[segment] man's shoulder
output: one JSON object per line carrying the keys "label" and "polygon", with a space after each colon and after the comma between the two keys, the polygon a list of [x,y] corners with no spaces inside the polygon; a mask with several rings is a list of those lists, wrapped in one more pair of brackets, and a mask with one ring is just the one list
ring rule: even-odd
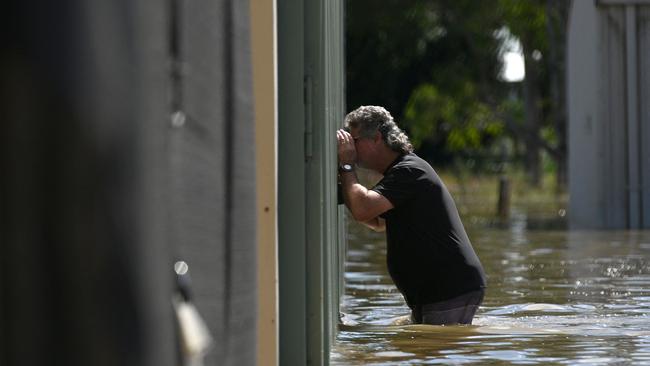
{"label": "man's shoulder", "polygon": [[434,170],[428,162],[420,157],[413,153],[409,153],[404,155],[402,159],[396,164],[394,165],[393,169],[398,170],[410,170],[423,173],[435,175]]}

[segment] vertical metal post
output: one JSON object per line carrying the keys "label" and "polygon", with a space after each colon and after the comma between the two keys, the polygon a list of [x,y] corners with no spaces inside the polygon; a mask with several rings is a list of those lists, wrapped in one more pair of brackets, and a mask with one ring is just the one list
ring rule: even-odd
{"label": "vertical metal post", "polygon": [[637,230],[640,226],[641,210],[640,181],[640,158],[639,141],[640,135],[638,110],[637,45],[636,20],[636,6],[629,3],[626,7],[625,19],[626,27],[626,74],[627,114],[627,135],[628,155],[627,160],[628,182],[628,228]]}

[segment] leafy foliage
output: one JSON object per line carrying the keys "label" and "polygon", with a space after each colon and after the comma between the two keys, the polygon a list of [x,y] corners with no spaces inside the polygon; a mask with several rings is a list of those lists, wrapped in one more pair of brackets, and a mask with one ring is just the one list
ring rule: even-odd
{"label": "leafy foliage", "polygon": [[[479,149],[503,133],[504,123],[495,115],[487,104],[477,101],[474,86],[468,82],[458,95],[453,96],[440,92],[433,84],[424,84],[417,88],[412,94],[406,107],[404,119],[405,125],[410,131],[412,141],[416,148],[429,139],[433,143],[444,144],[450,152]],[[437,136],[438,140],[434,140]]]}
{"label": "leafy foliage", "polygon": [[[505,138],[514,141],[523,140],[524,145],[551,147],[561,143],[563,134],[551,120],[553,104],[549,98],[549,75],[555,71],[547,66],[547,54],[551,45],[547,32],[549,24],[547,1],[496,0],[492,1],[457,0],[348,0],[346,7],[347,102],[349,110],[367,104],[382,105],[389,109],[410,135],[418,152],[430,161],[447,162],[451,156],[475,156],[488,153]],[[506,83],[501,78],[503,53],[514,38],[520,41],[526,58],[526,71],[534,74],[525,90],[534,90],[532,97],[524,92],[522,85]],[[540,116],[540,123],[527,124],[528,116]],[[526,139],[537,138],[544,141],[528,144]],[[568,5],[557,3],[565,12]]]}

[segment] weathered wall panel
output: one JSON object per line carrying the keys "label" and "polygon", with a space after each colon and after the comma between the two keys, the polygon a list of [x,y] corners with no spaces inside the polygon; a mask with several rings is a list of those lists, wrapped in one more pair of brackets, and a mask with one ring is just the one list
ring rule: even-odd
{"label": "weathered wall panel", "polygon": [[600,52],[601,69],[599,74],[602,75],[600,89],[600,127],[603,131],[603,141],[599,146],[603,149],[604,159],[601,164],[600,178],[606,209],[602,212],[606,228],[616,228],[625,227],[627,220],[627,208],[628,200],[627,179],[628,175],[627,160],[626,88],[625,59],[625,9],[618,7],[602,10],[600,14],[600,35],[601,39]]}
{"label": "weathered wall panel", "polygon": [[341,247],[341,221],[336,203],[336,173],[335,132],[343,117],[343,18],[341,1],[278,1],[279,129],[279,196],[280,350],[280,365],[328,364],[330,345],[335,335],[338,316]]}
{"label": "weathered wall panel", "polygon": [[170,238],[178,256],[189,264],[196,304],[214,336],[215,344],[205,362],[209,365],[255,365],[256,316],[257,312],[256,295],[255,144],[248,16],[248,2],[231,0],[209,1],[205,0],[189,1],[180,0],[175,14],[178,31],[178,57],[176,61],[180,74],[174,105],[185,114],[185,122],[176,124],[169,130]]}
{"label": "weathered wall panel", "polygon": [[641,154],[640,164],[641,180],[642,213],[641,214],[643,228],[650,228],[650,6],[646,6],[639,9],[637,22],[638,26],[639,86],[639,100],[640,109],[639,114],[640,118]]}
{"label": "weathered wall panel", "polygon": [[650,49],[647,20],[650,3],[646,1],[584,1],[573,2],[569,33],[568,65],[569,129],[570,148],[569,153],[570,225],[574,228],[650,228],[648,191],[650,155],[648,151],[650,143],[648,101],[650,84],[648,73],[648,54]]}
{"label": "weathered wall panel", "polygon": [[[0,365],[177,365],[180,359],[171,301],[174,289],[173,260],[181,258],[190,264],[196,302],[216,340],[206,365],[251,365],[255,363],[256,313],[255,262],[255,212],[254,141],[250,81],[247,1],[93,2],[66,0],[53,3],[20,0],[5,3],[0,62],[0,218]],[[170,122],[170,112],[181,110],[188,117]]]}
{"label": "weathered wall panel", "polygon": [[600,169],[605,158],[601,146],[602,130],[598,113],[598,102],[599,90],[594,79],[600,64],[597,43],[593,35],[598,33],[598,19],[597,12],[593,4],[583,1],[575,1],[572,6],[569,26],[567,59],[567,91],[569,154],[569,189],[570,193],[569,212],[571,226],[585,228],[602,227],[603,220],[600,214],[605,208],[602,196]]}
{"label": "weathered wall panel", "polygon": [[168,116],[168,77],[167,8],[150,1],[139,2],[121,1],[93,3],[69,0],[53,3],[21,0],[3,2],[2,42],[0,48],[0,273],[0,365],[175,365],[177,356],[170,302],[173,284],[166,230],[165,146]]}

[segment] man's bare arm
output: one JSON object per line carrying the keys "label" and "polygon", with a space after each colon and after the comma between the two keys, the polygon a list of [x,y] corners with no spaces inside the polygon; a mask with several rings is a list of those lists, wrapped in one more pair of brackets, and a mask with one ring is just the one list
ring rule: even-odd
{"label": "man's bare arm", "polygon": [[[392,203],[382,195],[374,191],[369,190],[358,182],[355,172],[351,172],[341,173],[341,180],[344,199],[345,203],[355,220],[363,223],[378,219],[379,215],[393,208]],[[379,223],[375,227],[381,227]]]}
{"label": "man's bare arm", "polygon": [[376,217],[366,222],[361,223],[374,231],[378,232],[382,232],[385,231],[385,220],[380,217]]}

